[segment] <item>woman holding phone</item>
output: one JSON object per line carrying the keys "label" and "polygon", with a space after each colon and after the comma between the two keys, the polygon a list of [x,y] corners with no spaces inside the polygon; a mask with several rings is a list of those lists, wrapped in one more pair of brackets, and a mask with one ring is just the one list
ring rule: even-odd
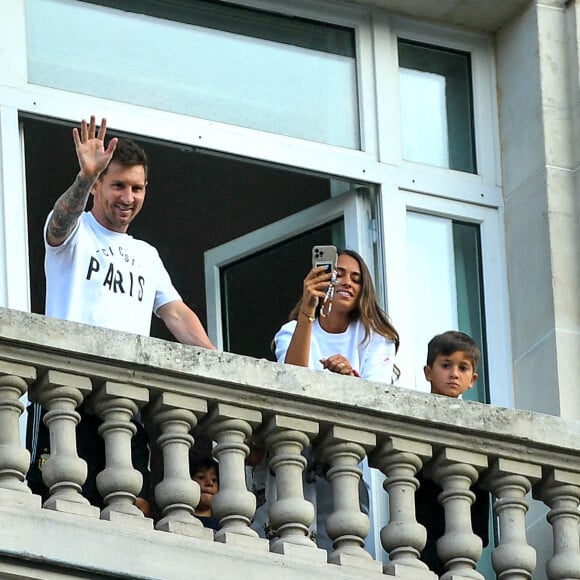
{"label": "woman holding phone", "polygon": [[[280,328],[274,338],[276,358],[279,362],[363,378],[384,383],[392,383],[396,371],[394,360],[399,344],[399,335],[386,314],[379,305],[369,270],[361,256],[352,250],[338,251],[332,261],[336,269],[331,273],[327,259],[336,249],[331,246],[316,246],[313,250],[313,267],[304,280],[302,297],[290,314],[290,320]],[[326,519],[333,511],[332,496],[322,467],[310,458],[310,467],[306,469],[304,489],[305,497],[316,505],[316,521],[315,526],[317,546],[331,551],[332,543],[326,529]],[[359,488],[360,510],[368,514],[369,500],[366,484],[361,480]],[[320,247],[324,249],[324,259],[318,260]]]}
{"label": "woman holding phone", "polygon": [[274,338],[275,351],[278,362],[354,376],[390,384],[393,380],[394,360],[399,344],[399,336],[388,316],[379,305],[369,270],[361,256],[352,250],[340,250],[338,256],[334,289],[330,288],[333,276],[325,266],[314,266],[304,280],[302,298],[291,312],[289,322],[283,325]]}

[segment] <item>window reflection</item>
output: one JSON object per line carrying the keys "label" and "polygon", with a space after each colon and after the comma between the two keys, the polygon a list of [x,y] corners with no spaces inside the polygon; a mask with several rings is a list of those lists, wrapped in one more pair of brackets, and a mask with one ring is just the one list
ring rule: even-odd
{"label": "window reflection", "polygon": [[[64,0],[26,0],[28,74],[31,83],[265,131],[355,149],[360,147],[357,76],[353,29],[307,20],[300,20],[249,9],[233,8],[221,3],[195,2],[127,1],[122,10],[113,8],[118,2],[101,2],[110,6]],[[96,31],[98,49],[91,52],[89,74],[85,51],[77,49],[87,44],[87,31]]]}
{"label": "window reflection", "polygon": [[403,157],[407,160],[472,173],[477,173],[473,120],[473,104],[471,74],[471,61],[469,53],[462,52],[400,39],[398,43],[400,73],[399,74]]}
{"label": "window reflection", "polygon": [[464,394],[462,398],[484,402],[489,401],[484,304],[479,225],[413,211],[408,211],[407,216],[407,250],[412,308],[415,385],[418,390],[428,391],[428,384],[424,381],[423,369],[428,341],[436,334],[452,329],[460,330],[472,336],[481,348],[482,358],[478,371],[479,377],[474,387]]}

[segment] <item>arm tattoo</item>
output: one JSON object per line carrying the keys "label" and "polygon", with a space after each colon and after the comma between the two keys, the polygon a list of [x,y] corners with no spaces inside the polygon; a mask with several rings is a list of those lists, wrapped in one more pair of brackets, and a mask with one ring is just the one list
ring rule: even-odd
{"label": "arm tattoo", "polygon": [[58,245],[64,241],[74,228],[78,219],[85,207],[92,186],[95,180],[91,179],[83,178],[79,174],[69,189],[64,193],[60,197],[55,203],[54,210],[47,228],[47,240],[51,243]]}

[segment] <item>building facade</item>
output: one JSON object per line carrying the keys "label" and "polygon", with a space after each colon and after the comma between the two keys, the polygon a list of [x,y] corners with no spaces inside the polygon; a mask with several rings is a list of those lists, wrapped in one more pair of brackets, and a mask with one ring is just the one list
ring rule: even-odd
{"label": "building facade", "polygon": [[[574,384],[580,370],[580,170],[580,3],[576,0],[498,0],[434,3],[427,0],[309,1],[240,0],[233,2],[6,0],[0,9],[0,307],[43,313],[42,224],[55,199],[72,181],[77,170],[70,129],[91,114],[108,118],[109,133],[142,140],[152,159],[148,198],[132,233],[156,244],[179,290],[206,323],[212,338],[224,351],[270,359],[269,343],[298,295],[314,243],[332,243],[357,249],[371,266],[382,301],[401,335],[398,386],[425,391],[422,373],[427,340],[436,333],[454,327],[472,334],[482,346],[484,359],[474,400],[576,420],[580,419],[580,395]],[[533,506],[528,519],[528,536],[547,552],[543,506]],[[165,338],[154,320],[152,334]]]}

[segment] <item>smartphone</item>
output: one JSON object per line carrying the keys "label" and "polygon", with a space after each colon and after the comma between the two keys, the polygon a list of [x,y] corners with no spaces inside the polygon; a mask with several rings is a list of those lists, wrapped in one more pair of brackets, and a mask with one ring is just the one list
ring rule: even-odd
{"label": "smartphone", "polygon": [[330,273],[336,269],[338,257],[337,248],[332,245],[317,245],[312,248],[312,263],[313,267],[325,266],[326,270]]}

